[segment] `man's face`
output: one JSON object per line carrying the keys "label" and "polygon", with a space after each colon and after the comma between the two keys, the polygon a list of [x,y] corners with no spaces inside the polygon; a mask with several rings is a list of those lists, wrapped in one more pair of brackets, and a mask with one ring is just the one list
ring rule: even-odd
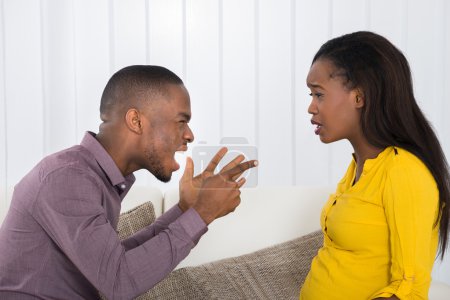
{"label": "man's face", "polygon": [[187,151],[187,144],[193,141],[194,137],[188,123],[191,117],[190,99],[186,88],[182,85],[171,84],[167,86],[167,93],[159,99],[145,111],[144,116],[147,125],[143,133],[141,146],[144,156],[144,168],[153,174],[159,181],[168,182],[171,178],[172,173],[180,168],[174,157],[176,151]]}

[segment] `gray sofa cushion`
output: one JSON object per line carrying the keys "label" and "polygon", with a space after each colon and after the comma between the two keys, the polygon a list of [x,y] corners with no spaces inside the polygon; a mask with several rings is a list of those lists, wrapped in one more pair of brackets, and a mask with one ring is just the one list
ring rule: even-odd
{"label": "gray sofa cushion", "polygon": [[146,202],[126,212],[121,214],[119,220],[117,228],[118,235],[121,241],[122,240],[154,222],[156,218],[154,208],[152,202]]}
{"label": "gray sofa cushion", "polygon": [[316,254],[323,241],[322,233],[317,231],[305,236],[248,254],[201,265],[194,267],[187,267],[176,270],[152,289],[137,299],[250,299],[298,299],[300,288],[309,270],[312,259]]}
{"label": "gray sofa cushion", "polygon": [[[137,298],[141,300],[148,299],[228,299],[298,299],[300,288],[309,270],[312,259],[322,245],[323,237],[320,230],[307,235],[245,255],[221,260],[194,267],[187,267],[176,270],[146,293]],[[129,212],[121,215],[118,228],[119,236],[123,238],[150,224],[155,218],[152,204],[145,203]]]}

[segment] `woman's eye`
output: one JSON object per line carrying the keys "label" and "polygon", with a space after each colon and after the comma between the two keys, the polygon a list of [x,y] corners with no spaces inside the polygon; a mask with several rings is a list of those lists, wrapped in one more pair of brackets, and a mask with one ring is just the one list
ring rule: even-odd
{"label": "woman's eye", "polygon": [[321,93],[311,93],[309,94],[311,97],[315,97],[319,98],[324,95]]}

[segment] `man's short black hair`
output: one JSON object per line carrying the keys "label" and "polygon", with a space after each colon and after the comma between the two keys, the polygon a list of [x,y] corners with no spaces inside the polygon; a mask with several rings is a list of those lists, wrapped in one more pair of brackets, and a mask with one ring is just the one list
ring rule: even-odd
{"label": "man's short black hair", "polygon": [[174,73],[166,68],[160,66],[146,65],[131,65],[123,68],[115,73],[110,79],[104,89],[101,99],[100,110],[100,114],[104,115],[117,105],[122,106],[130,104],[134,101],[139,101],[142,95],[153,96],[164,95],[166,91],[166,85],[171,84],[182,85],[183,81]]}

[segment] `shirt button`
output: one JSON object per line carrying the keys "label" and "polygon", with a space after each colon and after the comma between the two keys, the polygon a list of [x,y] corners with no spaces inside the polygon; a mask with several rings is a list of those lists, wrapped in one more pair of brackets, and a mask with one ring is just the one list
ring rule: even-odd
{"label": "shirt button", "polygon": [[123,191],[126,187],[126,185],[125,184],[121,184],[120,187]]}

